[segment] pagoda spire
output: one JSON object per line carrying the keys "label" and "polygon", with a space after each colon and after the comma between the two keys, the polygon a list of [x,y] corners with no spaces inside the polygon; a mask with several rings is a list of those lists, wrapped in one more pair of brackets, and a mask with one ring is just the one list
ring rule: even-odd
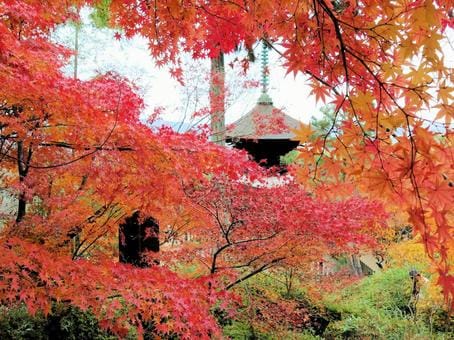
{"label": "pagoda spire", "polygon": [[267,105],[272,105],[273,103],[271,98],[268,94],[269,78],[269,57],[268,52],[269,48],[267,42],[264,40],[262,40],[262,44],[261,65],[261,83],[262,89],[261,94],[258,100],[258,104]]}

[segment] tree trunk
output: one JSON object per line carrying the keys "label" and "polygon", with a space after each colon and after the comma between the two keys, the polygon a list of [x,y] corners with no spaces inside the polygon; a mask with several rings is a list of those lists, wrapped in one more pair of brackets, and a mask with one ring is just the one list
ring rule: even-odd
{"label": "tree trunk", "polygon": [[[21,222],[26,213],[26,198],[25,189],[23,186],[28,170],[28,167],[24,158],[23,142],[18,140],[17,145],[17,163],[19,178],[20,186],[18,200],[18,208],[16,216],[16,223]],[[27,162],[28,163],[31,153]],[[30,153],[31,151],[31,145],[30,147]]]}
{"label": "tree trunk", "polygon": [[220,145],[225,145],[225,77],[224,58],[224,54],[221,52],[218,57],[211,59],[210,89],[210,102],[211,124],[211,141]]}

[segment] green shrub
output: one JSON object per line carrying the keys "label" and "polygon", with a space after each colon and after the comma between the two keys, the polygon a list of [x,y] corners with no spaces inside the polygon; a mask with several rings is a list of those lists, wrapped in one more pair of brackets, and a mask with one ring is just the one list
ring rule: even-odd
{"label": "green shrub", "polygon": [[245,322],[239,321],[235,321],[230,324],[231,325],[226,325],[223,329],[224,335],[232,339],[256,339],[257,335],[250,326]]}
{"label": "green shrub", "polygon": [[24,305],[18,308],[10,309],[2,306],[0,309],[0,339],[37,339],[35,340],[47,339],[45,332],[46,321],[43,316],[37,315],[33,317],[29,315]]}
{"label": "green shrub", "polygon": [[47,318],[46,331],[50,339],[82,340],[80,339],[107,340],[116,339],[116,337],[111,336],[106,332],[99,328],[98,320],[90,312],[84,311],[74,307],[63,304],[59,304],[54,306],[54,312]]}
{"label": "green shrub", "polygon": [[358,284],[344,290],[339,294],[329,297],[326,302],[328,308],[341,314],[341,320],[330,323],[324,335],[327,339],[362,339],[367,338],[394,339],[449,338],[454,334],[442,333],[432,333],[428,321],[423,314],[415,320],[409,312],[408,306],[412,285],[408,272],[409,268],[393,268],[366,278]]}
{"label": "green shrub", "polygon": [[0,307],[0,339],[12,339],[17,340],[22,339],[45,340],[49,339],[88,340],[110,340],[117,339],[99,328],[98,322],[92,314],[71,306],[63,304],[54,304],[52,312],[49,316],[45,317],[41,314],[37,314],[32,316],[28,313],[26,307],[22,306],[14,308]]}

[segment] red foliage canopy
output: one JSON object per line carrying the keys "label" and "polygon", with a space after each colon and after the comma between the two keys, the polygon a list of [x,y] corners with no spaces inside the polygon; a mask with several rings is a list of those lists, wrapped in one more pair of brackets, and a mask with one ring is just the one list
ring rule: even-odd
{"label": "red foliage canopy", "polygon": [[[321,249],[331,251],[335,246],[365,243],[383,215],[380,205],[357,198],[334,202],[308,196],[297,184],[278,186],[263,184],[265,174],[243,154],[207,143],[202,136],[193,134],[179,135],[165,129],[154,133],[137,119],[143,103],[130,83],[112,73],[86,82],[67,78],[60,71],[71,52],[49,40],[48,32],[58,24],[75,18],[76,8],[90,1],[34,1],[12,0],[0,2],[0,159],[2,166],[1,183],[18,203],[17,213],[2,230],[0,297],[2,303],[16,304],[24,300],[31,310],[49,311],[50,301],[63,300],[91,310],[120,336],[130,322],[140,327],[140,320],[153,320],[161,332],[175,332],[185,337],[216,335],[218,330],[209,310],[218,299],[225,299],[221,283],[223,270],[232,276],[227,288],[255,271],[296,256],[306,259]],[[335,93],[337,108],[349,113],[338,145],[319,138],[307,150],[306,165],[315,160],[315,165],[299,171],[303,181],[322,172],[325,182],[340,186],[359,182],[366,187],[384,186],[380,194],[404,205],[433,257],[439,256],[440,281],[448,295],[452,292],[452,277],[448,272],[452,194],[449,138],[442,140],[422,125],[417,112],[432,99],[427,86],[435,82],[439,114],[449,124],[452,113],[447,72],[437,51],[441,30],[452,24],[447,1],[380,2],[363,1],[354,6],[348,2],[240,1],[111,1],[111,22],[124,29],[128,36],[139,33],[149,38],[152,54],[165,62],[176,61],[180,50],[191,50],[196,58],[231,51],[242,42],[248,47],[259,37],[282,44],[289,71],[302,71],[312,76],[314,83]],[[193,258],[208,263],[208,273],[198,279],[182,279],[163,265],[141,270],[113,262],[118,222],[136,209],[156,217],[163,226],[184,225],[179,232],[190,230],[199,243],[192,251]],[[416,54],[424,59],[420,66],[411,65]],[[427,75],[438,73],[438,81]],[[324,92],[317,91],[319,98],[325,98]],[[321,164],[320,158],[331,158]],[[231,271],[240,267],[247,271]]]}

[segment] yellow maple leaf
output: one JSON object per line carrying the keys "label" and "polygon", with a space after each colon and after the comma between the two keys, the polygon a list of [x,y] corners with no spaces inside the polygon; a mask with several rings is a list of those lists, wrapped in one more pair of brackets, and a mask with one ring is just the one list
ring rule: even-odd
{"label": "yellow maple leaf", "polygon": [[449,104],[450,100],[454,99],[454,97],[453,92],[454,88],[452,87],[445,86],[444,83],[439,89],[437,98],[440,101],[444,104]]}
{"label": "yellow maple leaf", "polygon": [[439,110],[435,118],[435,120],[443,120],[447,123],[445,124],[450,124],[452,119],[454,119],[454,107],[449,105],[443,104],[442,104],[434,106],[439,109]]}
{"label": "yellow maple leaf", "polygon": [[305,124],[301,123],[300,127],[297,129],[292,129],[292,131],[295,135],[294,139],[300,141],[301,144],[308,142],[312,137],[314,133],[312,129],[310,124]]}
{"label": "yellow maple leaf", "polygon": [[384,129],[388,129],[389,131],[390,132],[397,128],[401,126],[405,123],[405,115],[397,113],[396,113],[386,116],[381,116],[379,119],[379,123]]}

